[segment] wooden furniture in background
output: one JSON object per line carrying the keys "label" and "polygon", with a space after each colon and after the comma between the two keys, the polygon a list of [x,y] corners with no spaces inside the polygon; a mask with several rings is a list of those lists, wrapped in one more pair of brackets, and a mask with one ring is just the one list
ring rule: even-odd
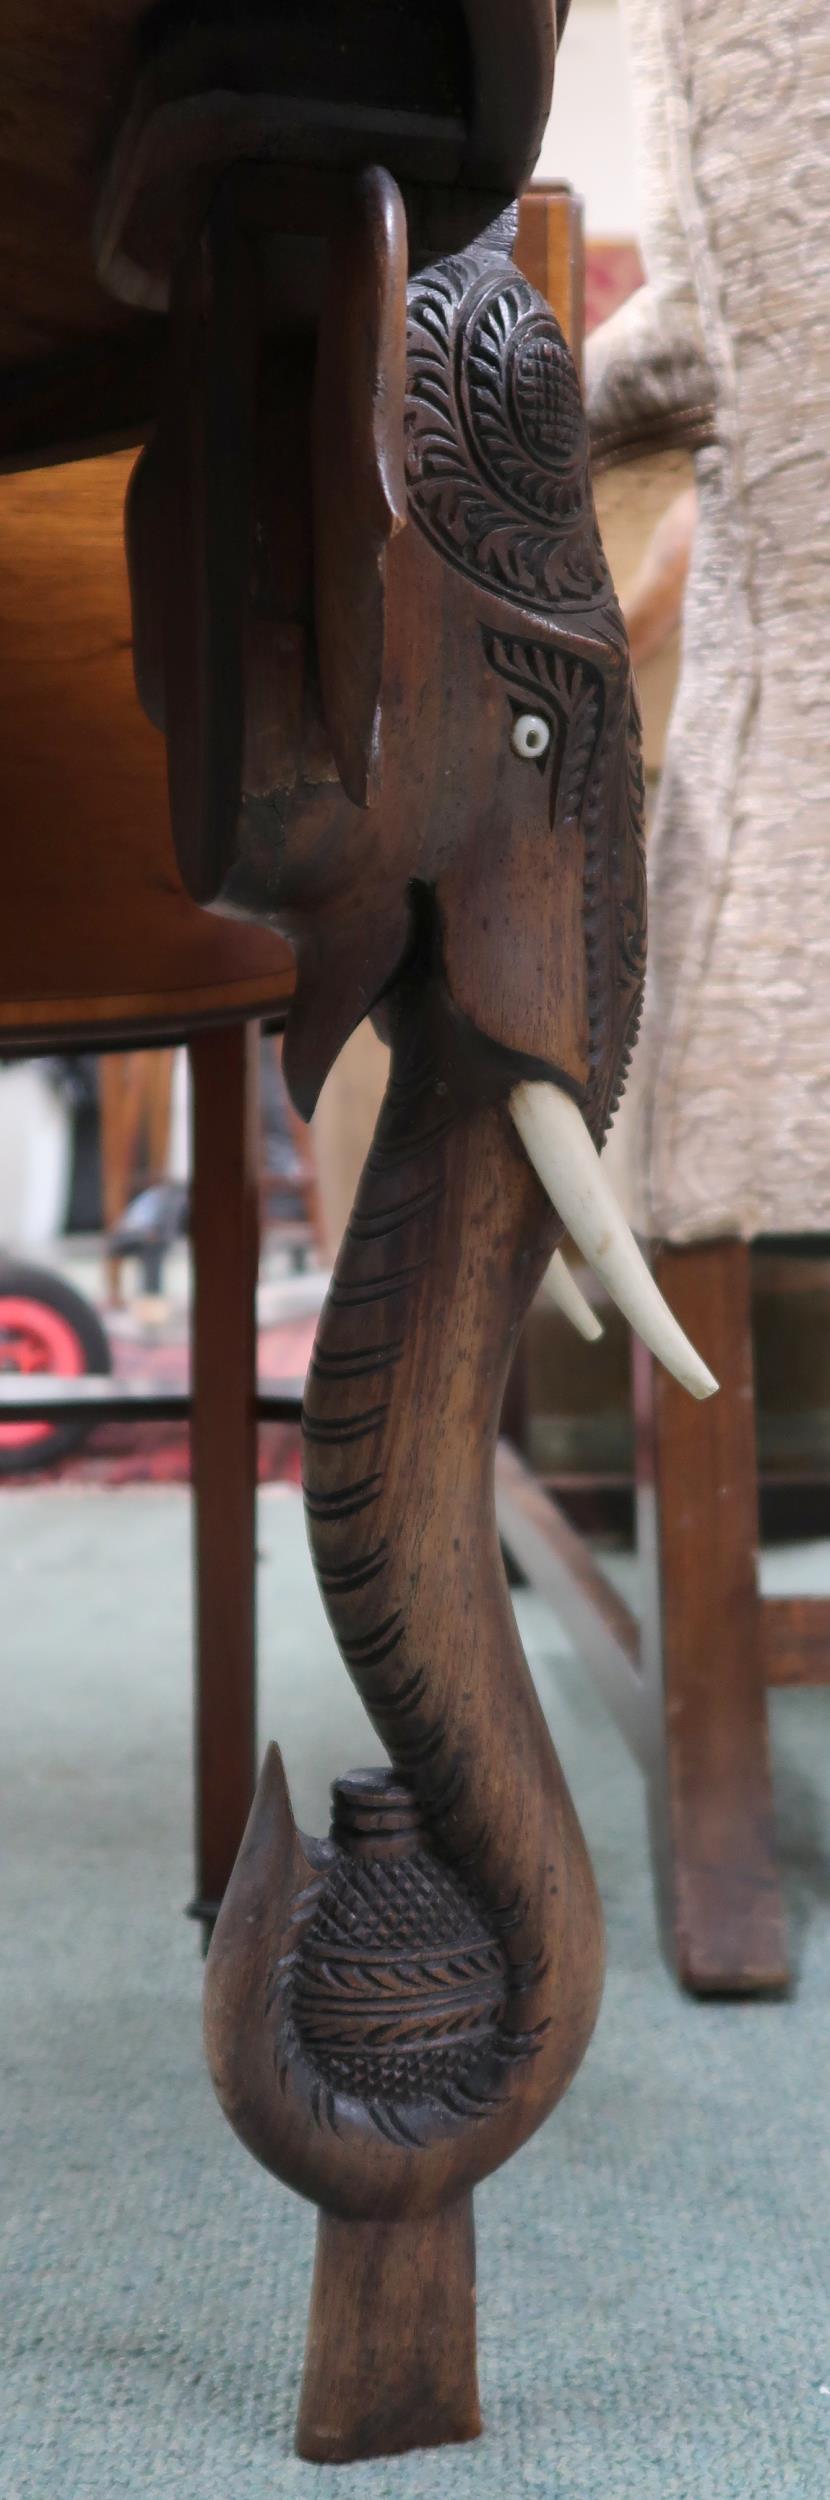
{"label": "wooden furniture in background", "polygon": [[324,1229],[322,1213],[320,1180],[315,1142],[306,1123],[297,1115],[284,1082],[282,1071],[282,1035],[274,1034],[272,1043],[282,1090],[288,1134],[294,1151],[295,1169],[284,1175],[267,1170],[260,1183],[263,1226],[271,1214],[283,1225],[290,1222],[283,1213],[282,1203],[287,1196],[302,1202],[301,1250],[308,1245],[324,1252]]}
{"label": "wooden furniture in background", "polygon": [[648,1788],[656,1878],[667,1953],[683,1984],[700,1996],[776,1993],[789,1982],[789,1965],[776,1852],[766,1699],[769,1687],[830,1684],[830,1601],[820,1598],[764,1599],[758,1585],[758,1474],[747,1246],[733,1240],[659,1251],[654,1266],[665,1295],[721,1381],[719,1398],[694,1407],[639,1344],[633,1345],[641,1622],[625,1606],[605,1574],[515,1451],[503,1447],[497,1471],[498,1516],[506,1550],[560,1615],[643,1770]]}
{"label": "wooden furniture in background", "polygon": [[[102,1058],[99,1073],[99,1098],[102,1208],[107,1235],[115,1229],[138,1185],[139,1157],[144,1180],[157,1181],[165,1175],[169,1143],[174,1052],[161,1049],[151,1052],[114,1052]],[[106,1264],[109,1302],[117,1305],[121,1298],[121,1256],[110,1250]]]}
{"label": "wooden furniture in background", "polygon": [[[254,1534],[256,1383],[254,1324],[256,1190],[251,1194],[250,1145],[256,1113],[259,1018],[281,1019],[294,984],[290,951],[267,931],[204,914],[185,893],[170,844],[163,744],[142,716],[134,693],[122,515],[131,459],[122,455],[0,479],[0,819],[3,829],[3,910],[0,916],[0,1048],[7,1052],[123,1047],[131,1056],[104,1075],[105,1104],[124,1091],[121,1072],[148,1043],[189,1042],[194,1106],[193,1482],[195,1522],[196,1902],[214,1913],[238,1848],[255,1776]],[[83,1385],[86,1411],[157,1413],[160,1399],[131,1399],[99,1383]]]}
{"label": "wooden furniture in background", "polygon": [[237,1023],[227,1031],[203,1031],[190,1045],[193,1097],[192,1245],[193,1252],[192,1373],[192,1447],[198,1663],[196,1706],[196,1911],[209,1924],[220,1904],[247,1819],[256,1776],[256,1604],[257,1364],[256,1289],[259,1247],[259,1026]]}
{"label": "wooden furniture in background", "polygon": [[[670,1940],[682,1982],[702,1994],[776,1990],[788,1976],[785,1931],[777,1873],[766,1708],[766,1684],[778,1680],[779,1657],[808,1638],[808,1625],[830,1634],[830,1605],[793,1608],[762,1602],[758,1588],[758,1498],[748,1248],[739,1242],[714,1242],[657,1254],[658,1272],[684,1325],[693,1327],[721,1383],[719,1397],[687,1413],[673,1383],[636,1347],[634,1358],[639,1544],[646,1602],[643,1662],[650,1692],[660,1704],[652,1725],[651,1795]],[[824,1663],[830,1678],[830,1641]]]}
{"label": "wooden furniture in background", "polygon": [[[766,1698],[770,1686],[830,1683],[830,1601],[761,1599],[758,1584],[759,1502],[748,1246],[732,1240],[656,1250],[653,1269],[666,1299],[720,1382],[720,1395],[701,1405],[692,1403],[638,1342],[632,1341],[638,1551],[641,1583],[642,1629],[563,1515],[513,1449],[501,1449],[497,1471],[498,1520],[507,1552],[564,1621],[645,1773],[660,1918],[668,1957],[685,1987],[703,1996],[779,1992],[789,1981],[789,1965],[776,1850]],[[687,454],[671,452],[598,480],[598,499],[621,594],[637,575],[653,528],[666,534],[670,512],[682,520],[677,555],[681,572],[687,556],[692,492]],[[522,202],[519,250],[558,311],[562,268],[579,271],[571,209],[558,193]],[[651,636],[655,673],[645,720],[647,755],[658,766],[673,675],[673,654]],[[504,1430],[521,1447],[527,1420],[518,1387]],[[637,512],[641,550],[632,531],[632,510]]]}
{"label": "wooden furniture in background", "polygon": [[584,258],[584,226],[582,202],[566,183],[534,183],[520,200],[515,259],[530,282],[553,308],[579,369],[581,365],[584,340],[585,269]]}

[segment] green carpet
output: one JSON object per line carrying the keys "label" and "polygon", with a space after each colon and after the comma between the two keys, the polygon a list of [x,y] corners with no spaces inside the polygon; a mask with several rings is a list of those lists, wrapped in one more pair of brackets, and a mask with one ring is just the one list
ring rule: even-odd
{"label": "green carpet", "polygon": [[[799,1977],[792,2003],[699,2007],[681,2000],[657,1958],[639,1781],[551,1618],[535,1599],[519,1600],[524,1636],[594,1854],[608,1919],[609,1973],[599,2031],[571,2094],[544,2131],[477,2199],[484,2439],[472,2447],[364,2468],[314,2469],[291,2455],[313,2232],[311,2212],[253,2167],[218,2114],[200,2057],[198,1935],[180,1914],[190,1886],[188,1498],[178,1489],[113,1494],[67,1490],[8,1494],[0,1506],[3,1637],[2,2125],[2,2500],[365,2500],[513,2500],[823,2500],[830,2489],[830,2197],[827,2110],[830,1973],[830,1699],[805,1693],[779,1697],[774,1722],[782,1843]],[[373,1755],[361,1713],[334,1653],[310,1575],[297,1496],[277,1490],[261,1500],[262,1733],[282,1737],[301,1823],[322,1829],[330,1776]],[[830,1585],[830,1550],[816,1548],[779,1563],[777,1586]]]}

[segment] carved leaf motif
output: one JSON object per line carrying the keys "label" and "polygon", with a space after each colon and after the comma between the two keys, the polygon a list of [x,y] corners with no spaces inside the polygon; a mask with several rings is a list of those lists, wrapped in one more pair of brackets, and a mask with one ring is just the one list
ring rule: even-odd
{"label": "carved leaf motif", "polygon": [[577,817],[584,795],[590,763],[596,743],[600,706],[599,691],[595,680],[586,677],[581,668],[576,671],[571,696],[571,715],[558,795],[558,811],[565,817]]}
{"label": "carved leaf motif", "polygon": [[[589,491],[587,434],[575,370],[559,326],[528,285],[505,261],[480,249],[419,279],[409,290],[410,344],[406,419],[408,492],[413,515],[448,560],[481,581],[501,588],[525,605],[589,607],[612,594]],[[444,487],[450,476],[458,490],[450,499]],[[458,315],[463,307],[463,346]]]}

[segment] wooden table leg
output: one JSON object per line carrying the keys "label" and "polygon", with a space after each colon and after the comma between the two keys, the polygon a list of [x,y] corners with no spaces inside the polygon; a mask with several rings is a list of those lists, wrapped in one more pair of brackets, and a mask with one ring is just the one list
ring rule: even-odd
{"label": "wooden table leg", "polygon": [[635,1350],[639,1542],[646,1604],[642,1662],[649,1702],[653,1830],[669,1950],[684,1984],[701,1995],[778,1991],[788,1979],[784,1923],[777,1875],[767,1722],[764,1641],[757,1578],[758,1514],[748,1250],[741,1242],[723,1240],[659,1252],[654,1271],[670,1307],[721,1383],[720,1396],[695,1404],[638,1345]]}
{"label": "wooden table leg", "polygon": [[193,1097],[193,1168],[192,1465],[194,1496],[194,1554],[196,1915],[212,1923],[235,1860],[253,1794],[256,1765],[255,1528],[257,1445],[255,1402],[259,1168],[258,1088],[259,1026],[249,1023],[199,1035],[190,1044]]}

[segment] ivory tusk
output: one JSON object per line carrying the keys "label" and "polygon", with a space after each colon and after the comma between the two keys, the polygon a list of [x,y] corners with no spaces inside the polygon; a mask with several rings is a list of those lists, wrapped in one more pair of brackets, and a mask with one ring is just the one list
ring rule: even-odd
{"label": "ivory tusk", "polygon": [[544,1289],[562,1314],[586,1341],[594,1342],[603,1336],[603,1324],[581,1291],[560,1251],[555,1251],[544,1278]]}
{"label": "ivory tusk", "polygon": [[529,1158],[572,1239],[634,1329],[670,1373],[697,1399],[709,1397],[719,1386],[668,1309],[614,1197],[579,1109],[560,1087],[542,1082],[520,1084],[510,1097],[510,1110]]}

